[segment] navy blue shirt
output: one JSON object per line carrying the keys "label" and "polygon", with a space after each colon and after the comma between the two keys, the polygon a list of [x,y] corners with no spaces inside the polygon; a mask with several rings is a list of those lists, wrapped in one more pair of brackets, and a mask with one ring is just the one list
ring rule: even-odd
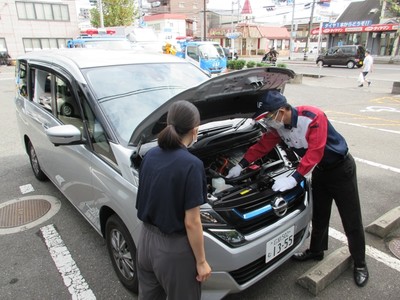
{"label": "navy blue shirt", "polygon": [[186,148],[182,148],[171,150],[164,150],[159,147],[155,147],[147,152],[141,164],[139,172],[139,185],[136,206],[138,213],[138,218],[144,222],[149,223],[157,227],[161,231],[166,234],[177,233],[186,233],[184,222],[185,215],[185,211],[201,205],[206,202],[207,192],[207,185],[203,162],[195,156],[190,153]]}

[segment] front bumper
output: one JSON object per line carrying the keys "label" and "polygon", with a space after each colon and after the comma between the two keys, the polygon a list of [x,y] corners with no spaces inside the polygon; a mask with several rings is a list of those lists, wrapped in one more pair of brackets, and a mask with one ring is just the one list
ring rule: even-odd
{"label": "front bumper", "polygon": [[[294,211],[273,224],[260,230],[262,233],[259,237],[240,247],[236,248],[231,248],[207,232],[204,232],[206,255],[207,259],[213,270],[212,274],[209,280],[202,284],[203,295],[202,299],[215,299],[216,294],[221,298],[225,295],[231,293],[236,293],[246,289],[266,276],[290,258],[305,241],[309,234],[310,227],[309,226],[312,214],[312,202],[310,194],[306,193],[304,199],[306,206],[303,211]],[[292,246],[267,263],[265,263],[266,246],[267,242],[286,230],[294,225],[294,242]]]}

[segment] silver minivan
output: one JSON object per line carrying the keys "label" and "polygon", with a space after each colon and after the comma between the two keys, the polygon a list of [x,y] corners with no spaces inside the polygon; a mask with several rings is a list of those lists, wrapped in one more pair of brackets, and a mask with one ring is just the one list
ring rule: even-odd
{"label": "silver minivan", "polygon": [[291,257],[307,238],[311,216],[311,196],[307,179],[290,191],[274,192],[271,188],[275,178],[292,174],[300,159],[286,146],[277,146],[267,155],[249,167],[238,178],[226,179],[227,171],[240,160],[247,148],[258,140],[265,128],[251,119],[260,95],[270,89],[284,90],[285,84],[295,75],[291,70],[278,68],[255,68],[227,73],[211,79],[202,70],[180,58],[168,55],[94,49],[66,49],[50,51],[32,52],[19,57],[16,64],[16,92],[15,101],[19,130],[35,176],[40,180],[49,179],[105,239],[113,266],[122,284],[131,291],[137,292],[138,287],[135,252],[138,239],[139,222],[135,209],[135,202],[138,184],[138,168],[145,153],[157,144],[157,135],[164,127],[169,106],[175,101],[184,99],[193,102],[200,111],[202,121],[197,142],[189,150],[204,162],[208,183],[208,201],[201,209],[207,259],[214,272],[203,286],[203,297],[221,298],[226,294],[239,292],[254,284]]}

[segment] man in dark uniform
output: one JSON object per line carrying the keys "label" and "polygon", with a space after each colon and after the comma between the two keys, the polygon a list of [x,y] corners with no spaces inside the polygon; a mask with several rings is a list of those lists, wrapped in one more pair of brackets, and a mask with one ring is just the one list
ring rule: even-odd
{"label": "man in dark uniform", "polygon": [[321,110],[311,106],[303,106],[293,107],[288,104],[286,99],[277,89],[266,93],[257,104],[258,111],[253,118],[257,121],[263,122],[270,128],[257,143],[249,148],[240,162],[229,171],[228,178],[239,176],[242,170],[269,152],[279,143],[283,141],[301,157],[301,161],[292,176],[277,179],[272,187],[273,191],[284,191],[293,188],[308,175],[312,173],[313,212],[311,241],[310,248],[303,252],[294,254],[293,259],[299,261],[312,260],[322,260],[324,256],[324,250],[328,250],[328,233],[332,202],[334,200],[337,206],[348,241],[349,250],[354,261],[354,279],[356,284],[361,287],[367,283],[369,275],[365,259],[365,241],[357,183],[356,166],[354,159],[349,153],[346,141],[334,128]]}

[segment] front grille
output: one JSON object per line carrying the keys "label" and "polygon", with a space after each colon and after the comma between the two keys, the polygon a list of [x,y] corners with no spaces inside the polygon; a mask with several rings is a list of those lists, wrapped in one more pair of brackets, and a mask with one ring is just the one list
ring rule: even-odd
{"label": "front grille", "polygon": [[301,241],[305,233],[305,229],[304,229],[294,235],[294,242],[292,246],[276,257],[267,263],[265,263],[265,255],[245,266],[239,269],[229,272],[229,273],[238,284],[243,284],[247,282],[261,273],[273,265],[289,252],[295,248]]}
{"label": "front grille", "polygon": [[[253,199],[249,199],[241,201],[244,205],[230,209],[216,209],[216,210],[226,222],[235,228],[239,232],[244,235],[249,234],[266,227],[278,221],[281,217],[277,216],[272,208],[272,202],[277,195],[259,193],[253,196]],[[286,215],[296,210],[300,210],[301,211],[305,209],[304,201],[305,193],[305,188],[299,186],[287,194],[281,194],[287,200],[288,204]],[[245,215],[258,210],[263,207],[269,207],[261,213],[250,218],[244,218]]]}

